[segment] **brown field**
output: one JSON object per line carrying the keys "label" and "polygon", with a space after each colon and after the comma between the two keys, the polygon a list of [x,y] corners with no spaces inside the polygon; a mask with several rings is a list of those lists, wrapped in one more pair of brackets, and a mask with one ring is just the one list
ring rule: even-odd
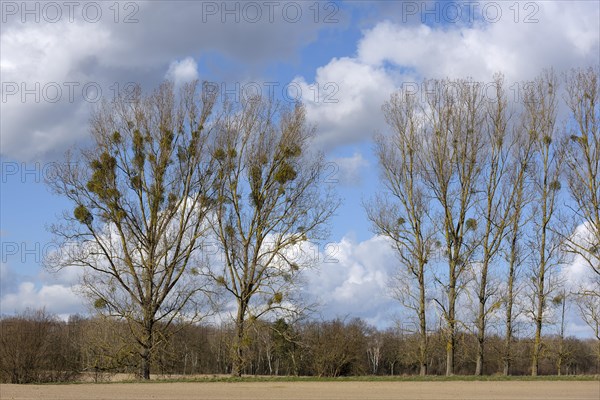
{"label": "brown field", "polygon": [[513,399],[526,400],[596,400],[600,399],[600,382],[588,381],[526,381],[422,382],[261,382],[169,383],[131,383],[52,385],[0,385],[0,399],[5,400],[45,399],[60,400],[80,400],[121,399],[125,400],[144,399],[217,399],[221,400],[234,399],[280,400],[321,399],[357,400],[372,399],[421,399],[444,400],[448,399],[475,400]]}

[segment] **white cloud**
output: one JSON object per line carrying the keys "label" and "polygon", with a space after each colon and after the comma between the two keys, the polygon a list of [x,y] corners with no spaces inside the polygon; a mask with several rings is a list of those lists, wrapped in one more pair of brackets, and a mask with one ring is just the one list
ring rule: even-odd
{"label": "white cloud", "polygon": [[593,278],[593,273],[590,269],[583,257],[576,255],[571,263],[563,267],[562,274],[565,279],[565,283],[569,289],[574,291],[582,285],[586,285],[586,282],[591,282],[590,278]]}
{"label": "white cloud", "polygon": [[515,16],[514,4],[502,4],[501,18],[492,23],[477,22],[469,26],[462,24],[446,26],[440,24],[432,27],[424,25],[412,26],[382,22],[366,32],[358,45],[358,60],[370,65],[380,65],[386,61],[401,67],[415,68],[423,77],[433,78],[458,77],[472,77],[479,80],[490,79],[493,73],[500,71],[504,73],[509,81],[531,79],[544,68],[552,67],[562,69],[582,64],[597,63],[600,38],[598,22],[600,16],[597,4],[586,2],[538,2],[539,9],[535,14],[536,23],[524,23],[525,15]]}
{"label": "white cloud", "polygon": [[[419,82],[424,78],[471,78],[490,82],[495,72],[502,72],[512,93],[518,93],[517,83],[535,78],[544,68],[553,68],[559,72],[573,67],[597,64],[600,51],[600,28],[598,24],[600,10],[595,2],[545,2],[536,4],[540,7],[535,16],[537,23],[524,23],[525,14],[515,17],[512,3],[502,3],[501,19],[494,23],[478,21],[471,24],[458,24],[416,25],[384,21],[365,31],[357,44],[357,55],[350,58],[335,58],[316,70],[315,85],[320,88],[331,81],[339,86],[338,103],[330,103],[304,96],[309,120],[318,123],[321,134],[317,142],[326,147],[369,139],[374,131],[384,128],[380,108],[391,92],[400,88],[403,83]],[[301,76],[295,79],[302,85],[303,93],[309,93],[309,85]]]}
{"label": "white cloud", "polygon": [[[569,290],[576,291],[587,288],[591,285],[595,285],[598,280],[598,275],[594,272],[589,263],[582,255],[577,253],[580,249],[574,245],[576,252],[572,254],[571,262],[563,267],[561,273]],[[582,223],[576,227],[571,238],[574,243],[578,243],[585,248],[591,247],[593,243],[593,237],[591,232],[586,223]],[[596,260],[592,256],[590,260]]]}
{"label": "white cloud", "polygon": [[171,63],[165,76],[165,78],[173,81],[177,87],[185,83],[193,81],[198,79],[198,75],[197,64],[195,60],[190,57],[184,59],[179,61],[174,61]]}
{"label": "white cloud", "polygon": [[20,313],[28,309],[44,309],[48,312],[63,317],[73,314],[86,312],[85,302],[78,293],[78,285],[82,271],[79,267],[67,267],[56,273],[50,273],[42,269],[36,276],[29,276],[18,273],[6,263],[1,263],[0,268],[0,315],[16,313]]}
{"label": "white cloud", "polygon": [[392,321],[394,310],[397,310],[397,302],[387,295],[388,291],[387,286],[390,274],[397,263],[388,242],[382,237],[375,236],[367,240],[358,243],[347,237],[338,242],[328,244],[320,254],[322,259],[318,269],[305,271],[306,286],[305,290],[310,298],[317,300],[321,305],[325,318],[346,317],[363,317],[368,323],[379,326],[389,325]]}
{"label": "white cloud", "polygon": [[98,60],[96,54],[103,54],[110,45],[110,32],[101,25],[88,26],[81,23],[70,24],[36,24],[27,29],[23,28],[3,29],[1,41],[3,62],[1,67],[2,71],[2,115],[0,145],[3,154],[22,160],[29,160],[51,152],[56,149],[64,149],[77,138],[82,138],[87,132],[87,123],[91,103],[84,100],[95,98],[94,89],[100,86],[104,86],[104,95],[108,94],[108,85],[104,85],[85,66]]}
{"label": "white cloud", "polygon": [[86,312],[82,304],[82,299],[74,291],[72,287],[58,284],[44,285],[37,287],[33,282],[27,281],[20,284],[15,292],[2,296],[0,313],[4,314],[9,313],[20,313],[28,309],[39,309],[43,308],[50,313],[57,314],[72,314]]}
{"label": "white cloud", "polygon": [[[298,77],[294,80],[301,88],[309,122],[317,124],[320,131],[314,143],[319,147],[330,148],[343,143],[350,143],[369,138],[377,128],[381,128],[384,122],[380,107],[394,89],[398,79],[381,67],[364,64],[353,58],[336,58],[317,70],[315,83],[311,84],[307,83],[304,78]],[[314,97],[306,94],[312,93],[311,87],[319,87],[319,97]]]}
{"label": "white cloud", "polygon": [[67,286],[74,286],[79,284],[84,272],[84,268],[77,266],[67,266],[55,272],[49,272],[44,269],[41,270],[38,276],[39,279],[46,284],[55,284]]}
{"label": "white cloud", "polygon": [[[245,74],[268,61],[293,59],[298,49],[316,39],[319,30],[329,25],[312,21],[308,3],[303,6],[304,23],[288,23],[279,9],[273,21],[269,21],[268,9],[263,9],[262,20],[249,23],[242,18],[237,24],[231,16],[224,24],[219,11],[214,15],[203,15],[207,2],[187,2],[184,7],[174,7],[168,2],[136,2],[134,7],[121,8],[118,18],[113,4],[93,3],[102,8],[100,21],[93,23],[82,18],[83,6],[75,6],[74,20],[69,21],[69,9],[62,7],[63,18],[53,24],[43,20],[33,24],[32,15],[27,23],[20,23],[21,15],[7,15],[7,23],[3,24],[0,45],[2,49],[1,69],[3,85],[2,113],[0,145],[2,155],[22,161],[52,159],[78,140],[85,140],[89,137],[88,124],[89,112],[93,104],[84,97],[84,85],[91,83],[102,91],[101,98],[109,100],[129,82],[140,83],[144,88],[153,87],[163,78],[171,60],[179,60],[191,54],[217,54],[225,59],[244,65],[237,73]],[[198,75],[191,60],[182,60],[174,72],[176,78],[184,81]],[[22,86],[37,93],[38,99],[31,93],[22,101]],[[56,98],[53,92],[58,85],[63,96],[57,102],[49,101]],[[132,16],[134,23],[123,23],[126,16]],[[17,92],[13,93],[13,83],[17,85]],[[223,72],[217,65],[214,71]]]}
{"label": "white cloud", "polygon": [[369,166],[369,162],[363,157],[361,153],[356,152],[350,157],[340,157],[332,159],[332,162],[337,166],[337,170],[335,171],[335,175],[339,182],[346,185],[355,186],[360,185],[362,180],[362,173],[364,169]]}

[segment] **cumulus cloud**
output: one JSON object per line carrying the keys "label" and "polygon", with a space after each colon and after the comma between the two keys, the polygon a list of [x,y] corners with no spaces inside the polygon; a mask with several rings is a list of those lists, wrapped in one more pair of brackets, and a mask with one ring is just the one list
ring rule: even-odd
{"label": "cumulus cloud", "polygon": [[81,268],[73,267],[67,267],[56,273],[49,273],[42,269],[36,276],[29,276],[18,273],[6,263],[1,263],[0,268],[0,315],[24,312],[27,309],[44,309],[50,313],[55,314],[63,318],[73,314],[86,312],[85,303],[78,292],[78,285],[82,272]]}
{"label": "cumulus cloud", "polygon": [[469,77],[480,80],[490,79],[493,73],[500,71],[511,81],[534,78],[543,68],[553,67],[560,70],[577,65],[596,63],[599,46],[598,7],[588,2],[554,2],[540,4],[535,17],[537,23],[516,22],[509,4],[502,6],[501,18],[493,23],[482,21],[469,25],[460,24],[448,27],[439,24],[433,27],[427,25],[411,26],[383,22],[366,32],[358,47],[358,60],[371,65],[380,65],[387,62],[419,71],[420,75],[428,78]]}
{"label": "cumulus cloud", "polygon": [[390,95],[396,86],[397,79],[383,68],[362,63],[356,59],[347,57],[332,60],[325,66],[319,68],[316,73],[315,82],[309,84],[302,77],[298,77],[293,81],[300,86],[303,95],[311,92],[310,87],[318,87],[320,91],[319,97],[303,96],[303,101],[307,110],[307,119],[312,123],[318,124],[319,133],[314,143],[319,147],[329,149],[344,143],[351,143],[370,138],[374,130],[382,126],[384,122],[381,109],[383,103]]}
{"label": "cumulus cloud", "polygon": [[[225,2],[187,2],[175,8],[169,1],[119,4],[117,8],[111,3],[91,3],[87,18],[82,3],[74,7],[72,21],[67,7],[57,3],[63,17],[50,23],[45,15],[35,23],[31,15],[26,23],[21,23],[21,13],[3,15],[4,20],[0,42],[2,49],[2,113],[0,145],[2,156],[24,161],[54,158],[75,142],[87,139],[89,111],[99,99],[109,100],[124,90],[127,83],[132,82],[153,88],[169,68],[169,60],[180,60],[172,71],[175,79],[184,81],[196,76],[193,59],[181,59],[191,55],[216,54],[244,65],[237,73],[244,74],[270,61],[287,61],[294,58],[301,47],[317,39],[319,30],[333,26],[312,19],[308,3],[300,5],[301,20],[290,23],[294,11],[281,5],[270,14],[262,3],[259,17],[241,1],[233,15],[224,12]],[[101,18],[95,21],[96,7],[100,7]],[[215,6],[216,10],[207,10],[207,3]]]}
{"label": "cumulus cloud", "polygon": [[180,86],[185,83],[193,81],[198,79],[198,67],[196,62],[192,57],[188,57],[184,59],[179,61],[174,61],[171,63],[165,76],[165,78],[174,82],[176,86]]}
{"label": "cumulus cloud", "polygon": [[578,245],[588,248],[592,247],[594,242],[591,231],[587,223],[582,223],[576,227],[571,238],[573,245],[567,244],[567,247],[571,247],[575,250],[569,263],[562,268],[562,275],[569,289],[575,291],[588,289],[592,285],[597,284],[598,280],[598,276],[593,270],[589,262],[597,260],[598,258],[591,256],[587,261],[580,252],[583,251]]}
{"label": "cumulus cloud", "polygon": [[397,303],[385,294],[389,292],[387,286],[390,274],[395,267],[396,261],[389,243],[382,237],[375,236],[367,240],[358,243],[346,236],[338,242],[329,243],[320,254],[322,258],[318,269],[305,271],[306,289],[308,297],[317,301],[322,306],[324,318],[343,318],[347,316],[364,318],[368,323],[379,326],[389,325],[393,316],[393,310],[397,309]]}
{"label": "cumulus cloud", "polygon": [[502,71],[513,94],[518,95],[520,82],[533,79],[545,68],[553,68],[558,72],[574,67],[597,64],[600,45],[599,9],[594,2],[550,2],[536,3],[535,23],[524,23],[525,15],[515,16],[511,4],[496,4],[500,9],[501,19],[477,19],[469,23],[433,23],[409,24],[391,20],[381,21],[365,31],[357,44],[357,52],[354,57],[334,58],[316,70],[314,82],[308,84],[302,76],[295,79],[307,94],[310,85],[322,88],[332,81],[339,87],[335,103],[304,96],[309,120],[317,122],[321,131],[320,144],[326,148],[370,139],[373,132],[384,128],[381,106],[391,93],[406,84],[418,83],[424,78],[469,78],[490,82],[494,73]]}
{"label": "cumulus cloud", "polygon": [[[96,59],[96,54],[102,54],[109,47],[110,33],[101,26],[85,26],[81,24],[72,24],[32,24],[30,29],[19,27],[3,29],[1,41],[3,56],[1,68],[3,78],[2,87],[2,114],[0,144],[3,155],[22,160],[30,160],[49,153],[58,148],[63,150],[77,138],[84,137],[91,103],[96,100],[99,84],[92,67]],[[108,84],[103,89],[108,90]]]}
{"label": "cumulus cloud", "polygon": [[361,153],[357,152],[350,157],[343,157],[333,158],[332,161],[337,167],[335,175],[339,182],[345,185],[356,186],[362,182],[362,173],[364,169],[369,166],[369,162],[365,159]]}
{"label": "cumulus cloud", "polygon": [[0,313],[4,314],[9,313],[20,313],[28,309],[44,309],[50,313],[64,316],[67,315],[86,312],[86,310],[82,303],[81,297],[76,294],[72,287],[58,284],[36,286],[34,282],[27,281],[20,284],[15,292],[2,296]]}

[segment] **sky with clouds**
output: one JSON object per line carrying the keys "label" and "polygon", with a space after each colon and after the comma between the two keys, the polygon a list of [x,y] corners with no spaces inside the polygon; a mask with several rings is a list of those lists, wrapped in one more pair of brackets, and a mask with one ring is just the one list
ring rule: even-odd
{"label": "sky with clouds", "polygon": [[[1,2],[0,51],[1,94],[0,127],[1,186],[0,223],[2,258],[0,265],[0,310],[3,314],[21,311],[28,307],[42,307],[61,315],[87,311],[83,302],[73,290],[80,274],[74,269],[51,275],[40,266],[43,256],[56,249],[47,228],[68,205],[48,191],[43,180],[52,178],[52,167],[70,147],[89,143],[88,117],[95,103],[131,89],[131,82],[150,90],[165,78],[179,84],[195,79],[211,81],[223,96],[239,96],[252,89],[288,102],[300,100],[306,105],[309,121],[317,125],[316,145],[326,153],[331,176],[344,203],[333,221],[329,247],[320,248],[320,268],[306,272],[306,294],[321,304],[321,317],[361,317],[380,327],[390,326],[400,312],[398,303],[386,294],[386,286],[397,264],[388,242],[372,234],[361,204],[378,190],[378,172],[372,144],[373,134],[386,129],[380,107],[393,91],[426,78],[468,78],[490,82],[495,72],[503,72],[511,92],[516,95],[522,82],[533,79],[542,69],[551,67],[558,71],[600,64],[600,4],[596,1],[474,1],[466,2],[388,1],[253,2],[171,1],[154,0],[113,2]],[[589,335],[574,313],[569,323],[572,334]],[[580,278],[584,273],[576,262],[572,272]]]}

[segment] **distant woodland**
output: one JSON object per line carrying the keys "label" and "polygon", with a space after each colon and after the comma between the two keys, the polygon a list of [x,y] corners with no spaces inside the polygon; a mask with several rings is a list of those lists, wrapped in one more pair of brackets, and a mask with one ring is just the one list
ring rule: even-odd
{"label": "distant woodland", "polygon": [[[242,374],[257,375],[289,375],[329,377],[368,375],[418,375],[420,366],[417,355],[419,339],[411,327],[377,330],[359,319],[314,322],[300,321],[291,325],[280,319],[272,323],[259,322],[253,325],[247,340],[246,358]],[[3,319],[0,323],[2,338],[0,345],[0,376],[3,383],[59,382],[74,381],[85,377],[101,383],[117,373],[127,373],[135,375],[139,374],[139,359],[126,324],[100,318],[71,317],[66,323],[46,313],[39,311]],[[211,374],[230,374],[232,369],[231,354],[235,330],[233,325],[213,326],[172,326],[172,335],[159,345],[151,365],[153,374],[176,375]],[[540,362],[540,375],[598,374],[598,340],[554,336],[544,336],[544,350]],[[460,331],[457,335],[456,375],[472,375],[475,367],[477,337],[473,334]],[[443,331],[434,331],[429,334],[430,351],[427,362],[429,374],[445,374],[446,350]],[[530,375],[530,363],[534,340],[522,338],[514,340],[514,355],[511,361],[513,375]],[[492,335],[487,338],[485,374],[501,374],[504,361],[502,355],[503,337]]]}

